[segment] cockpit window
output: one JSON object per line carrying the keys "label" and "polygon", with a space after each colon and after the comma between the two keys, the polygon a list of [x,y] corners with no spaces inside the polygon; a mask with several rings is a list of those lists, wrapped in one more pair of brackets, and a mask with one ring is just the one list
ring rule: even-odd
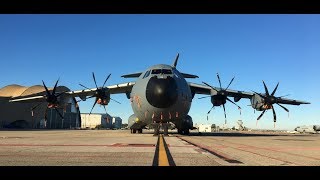
{"label": "cockpit window", "polygon": [[152,74],[161,74],[159,73],[166,74],[172,74],[172,73],[171,69],[153,69],[152,72]]}
{"label": "cockpit window", "polygon": [[153,69],[152,72],[152,74],[160,74],[161,73],[161,69]]}
{"label": "cockpit window", "polygon": [[162,69],[162,73],[165,74],[172,74],[172,71],[169,69]]}
{"label": "cockpit window", "polygon": [[150,69],[149,71],[147,71],[143,77],[144,78],[148,77],[150,73]]}

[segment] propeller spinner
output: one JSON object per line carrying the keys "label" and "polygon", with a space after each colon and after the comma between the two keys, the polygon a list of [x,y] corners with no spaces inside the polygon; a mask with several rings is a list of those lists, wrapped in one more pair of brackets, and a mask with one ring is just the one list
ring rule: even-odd
{"label": "propeller spinner", "polygon": [[207,115],[207,119],[208,121],[208,116],[211,111],[214,107],[215,106],[220,106],[222,104],[224,111],[225,121],[225,125],[227,121],[226,118],[225,104],[226,100],[237,106],[240,111],[240,115],[241,113],[241,107],[239,106],[234,102],[227,97],[228,92],[227,91],[227,90],[233,81],[235,77],[233,77],[228,85],[225,89],[222,88],[221,81],[218,73],[217,72],[217,77],[219,82],[220,90],[212,86],[205,82],[202,82],[206,85],[210,87],[214,90],[218,92],[217,93],[216,95],[209,96],[198,98],[199,99],[210,97],[212,98],[215,97],[220,100],[216,105],[213,101],[213,105],[209,111],[208,111]]}
{"label": "propeller spinner", "polygon": [[264,109],[263,111],[257,119],[257,121],[262,117],[266,110],[271,109],[272,109],[274,120],[274,125],[275,127],[276,119],[276,112],[275,112],[273,104],[277,104],[278,105],[282,108],[289,113],[289,110],[285,107],[278,103],[278,99],[284,96],[276,97],[274,95],[278,87],[279,83],[278,82],[275,88],[270,95],[267,87],[264,81],[263,82],[263,83],[265,91],[265,95],[263,95],[254,91],[253,92],[260,96],[264,101],[262,107]]}
{"label": "propeller spinner", "polygon": [[[47,103],[47,108],[54,108],[61,118],[63,119],[63,117],[60,112],[59,112],[57,108],[59,108],[59,104],[58,97],[62,95],[64,93],[68,91],[65,91],[58,94],[56,94],[56,90],[59,79],[58,79],[55,84],[54,88],[53,88],[52,92],[49,91],[43,80],[42,81],[44,87],[46,92],[45,99]],[[33,117],[33,111],[42,104],[45,102],[42,102],[31,108],[32,115]]]}
{"label": "propeller spinner", "polygon": [[110,78],[111,74],[108,75],[102,86],[103,87],[98,87],[97,84],[94,72],[92,72],[93,79],[96,87],[97,89],[98,90],[94,91],[85,86],[81,84],[78,84],[81,86],[95,93],[94,94],[94,95],[88,97],[87,99],[92,98],[96,98],[91,110],[89,114],[91,114],[93,109],[97,103],[103,106],[105,110],[106,112],[106,110],[105,106],[108,105],[110,99],[120,104],[122,104],[121,103],[111,98],[110,97],[110,93],[108,88],[106,87],[104,87],[108,79]]}

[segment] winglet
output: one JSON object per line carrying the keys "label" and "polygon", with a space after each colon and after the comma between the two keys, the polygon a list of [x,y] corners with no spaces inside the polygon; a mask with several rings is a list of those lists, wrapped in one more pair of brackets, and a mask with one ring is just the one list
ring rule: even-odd
{"label": "winglet", "polygon": [[174,62],[172,66],[173,66],[175,69],[178,62],[179,57],[179,53],[178,53]]}

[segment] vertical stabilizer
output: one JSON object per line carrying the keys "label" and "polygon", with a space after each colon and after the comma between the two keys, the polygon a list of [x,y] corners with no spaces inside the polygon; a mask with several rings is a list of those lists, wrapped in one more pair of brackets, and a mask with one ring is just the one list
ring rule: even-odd
{"label": "vertical stabilizer", "polygon": [[174,62],[172,66],[173,66],[175,69],[178,62],[179,57],[179,53],[178,53]]}

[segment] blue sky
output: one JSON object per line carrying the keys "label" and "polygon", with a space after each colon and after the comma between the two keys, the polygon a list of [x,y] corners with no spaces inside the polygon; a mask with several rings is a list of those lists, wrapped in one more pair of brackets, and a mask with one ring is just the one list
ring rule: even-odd
{"label": "blue sky", "polygon": [[[232,77],[236,77],[230,88],[238,90],[264,92],[262,81],[264,79],[271,92],[278,81],[280,84],[276,96],[290,94],[289,98],[308,101],[312,104],[299,106],[285,105],[290,111],[290,118],[283,109],[276,105],[277,119],[276,129],[292,129],[299,125],[305,125],[320,124],[319,98],[320,81],[318,77],[320,53],[320,15],[0,15],[0,56],[2,68],[0,72],[1,78],[0,87],[12,84],[18,84],[26,86],[41,84],[41,80],[45,81],[48,86],[53,86],[56,80],[60,77],[60,84],[68,87],[73,90],[82,90],[78,83],[94,88],[91,72],[94,71],[100,86],[108,74],[112,73],[107,85],[131,81],[135,79],[126,79],[119,77],[124,74],[141,71],[154,64],[172,64],[176,54],[180,52],[180,59],[177,67],[179,71],[198,75],[200,79],[190,79],[191,82],[200,83],[204,81],[214,86],[219,86],[215,73],[219,72],[224,88],[228,84]],[[261,112],[253,112],[248,99],[243,99],[238,103],[242,108],[242,116],[234,105],[227,103],[226,108],[229,127],[235,125],[237,119],[242,119],[245,126],[252,128],[273,129],[273,120],[272,111],[267,111],[256,127],[256,119]],[[198,99],[201,95],[196,95],[189,113],[193,118],[194,123],[214,123],[221,126],[224,122],[223,109],[218,107],[212,111],[207,122],[206,113],[211,107],[210,99]],[[111,115],[120,116],[126,123],[128,117],[133,113],[128,99],[122,94],[111,97],[123,103],[119,105],[111,101],[107,109]],[[89,112],[94,101],[88,101],[80,103],[81,112]],[[96,106],[93,112],[104,112],[102,107]]]}

